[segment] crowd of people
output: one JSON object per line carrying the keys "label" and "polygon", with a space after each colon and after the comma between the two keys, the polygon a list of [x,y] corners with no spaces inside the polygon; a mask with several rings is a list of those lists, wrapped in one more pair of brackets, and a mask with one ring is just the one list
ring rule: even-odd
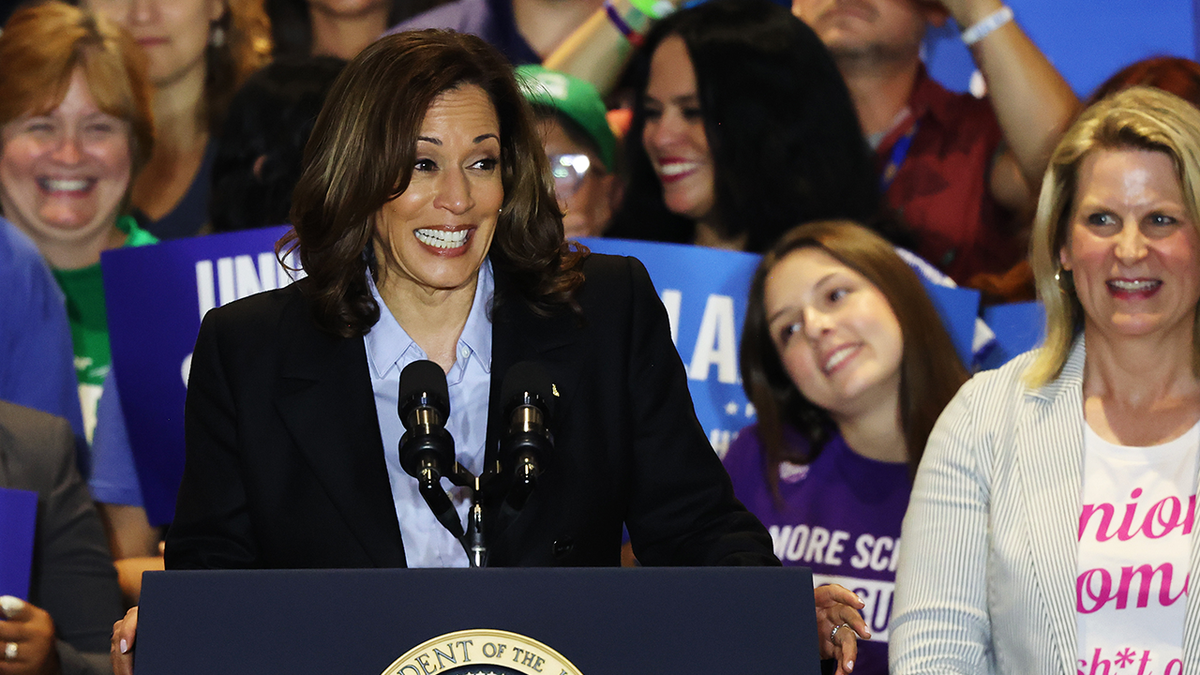
{"label": "crowd of people", "polygon": [[[445,372],[456,463],[476,475],[498,460],[503,374],[523,361],[539,361],[555,385],[551,426],[558,452],[526,505],[514,512],[501,489],[474,495],[487,507],[490,565],[803,565],[813,569],[818,644],[829,673],[1105,673],[1120,661],[1174,674],[1200,659],[1200,603],[1187,602],[1187,581],[1200,564],[1192,538],[1200,453],[1200,64],[1171,56],[1144,60],[1117,72],[1082,103],[1001,0],[794,0],[790,9],[767,0],[688,3],[601,0],[27,0],[14,10],[0,33],[0,454],[0,487],[39,493],[31,586],[23,599],[0,595],[0,671],[19,673],[132,673],[141,573],[151,569],[468,567],[470,552],[445,519],[470,520],[472,492],[455,487],[440,518],[427,507],[428,490],[402,459],[401,371],[427,360]],[[187,457],[173,522],[152,525],[141,496],[119,397],[109,342],[102,252],[285,223],[292,227],[277,249],[301,262],[304,280],[209,311],[195,340],[184,417]],[[640,239],[759,253],[740,343],[741,382],[757,416],[719,459],[697,421],[666,311],[638,260],[595,254],[577,240],[589,237]],[[921,281],[922,273],[981,290],[988,303],[1037,298],[1046,312],[1045,344],[997,369],[970,376]],[[928,28],[954,19],[988,88],[984,98],[950,92],[926,73],[921,44]]]}

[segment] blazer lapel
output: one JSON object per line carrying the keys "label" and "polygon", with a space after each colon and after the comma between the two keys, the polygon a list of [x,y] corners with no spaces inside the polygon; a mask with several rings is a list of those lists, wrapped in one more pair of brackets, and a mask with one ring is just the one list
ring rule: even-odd
{"label": "blazer lapel", "polygon": [[1045,598],[1052,643],[1058,645],[1056,670],[1066,675],[1074,675],[1077,646],[1076,615],[1076,581],[1078,561],[1077,529],[1081,510],[1081,472],[1083,441],[1082,379],[1085,351],[1081,337],[1076,342],[1060,377],[1039,389],[1029,391],[1026,396],[1033,399],[1014,439],[1020,465],[1019,475],[1024,491],[1025,516],[1029,527],[1033,570]]}
{"label": "blazer lapel", "polygon": [[578,355],[570,348],[577,340],[579,318],[571,312],[561,311],[549,317],[536,315],[519,297],[507,276],[496,272],[496,297],[504,299],[493,310],[492,376],[489,394],[489,413],[485,457],[489,466],[498,459],[498,445],[508,421],[503,418],[507,402],[501,400],[503,379],[510,368],[520,361],[530,360],[539,362],[546,368],[554,386],[552,394],[559,397],[557,406],[564,405],[575,391],[580,370],[575,359]]}
{"label": "blazer lapel", "polygon": [[300,453],[309,463],[337,510],[337,516],[354,534],[375,565],[379,567],[404,566],[404,553],[385,463],[363,338],[339,338],[319,332],[309,320],[301,321],[283,369],[284,389],[276,404]]}

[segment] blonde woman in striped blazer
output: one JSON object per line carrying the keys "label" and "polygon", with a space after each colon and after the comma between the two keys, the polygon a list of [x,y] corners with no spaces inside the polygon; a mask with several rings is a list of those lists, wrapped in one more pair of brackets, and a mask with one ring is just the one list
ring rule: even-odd
{"label": "blonde woman in striped blazer", "polygon": [[931,434],[903,527],[889,659],[892,673],[1088,673],[1200,673],[1200,602],[1190,603],[1185,592],[1189,574],[1200,573],[1200,539],[1192,535],[1200,446],[1200,334],[1196,327],[1200,285],[1200,112],[1179,98],[1155,90],[1135,87],[1098,103],[1081,116],[1054,152],[1042,188],[1030,257],[1047,315],[1046,346],[969,381],[945,410]]}

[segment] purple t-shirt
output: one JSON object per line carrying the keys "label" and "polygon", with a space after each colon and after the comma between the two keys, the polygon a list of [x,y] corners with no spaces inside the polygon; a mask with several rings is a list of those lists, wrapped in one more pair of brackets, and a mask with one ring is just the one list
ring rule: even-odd
{"label": "purple t-shirt", "polygon": [[[862,610],[873,638],[860,642],[854,675],[887,674],[888,625],[892,609],[895,570],[901,525],[912,487],[907,464],[871,460],[852,451],[838,434],[829,441],[813,463],[807,465],[781,464],[779,485],[783,503],[777,506],[763,475],[765,453],[754,425],[741,430],[723,459],[738,499],[765,524],[773,538],[775,553],[785,565],[810,566],[816,584],[837,583],[857,593],[867,606]],[[784,438],[799,447],[808,445],[798,433],[788,429]]]}

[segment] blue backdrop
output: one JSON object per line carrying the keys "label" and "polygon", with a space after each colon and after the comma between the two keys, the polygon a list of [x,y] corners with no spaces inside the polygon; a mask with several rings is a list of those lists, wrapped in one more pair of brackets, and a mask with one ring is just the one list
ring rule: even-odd
{"label": "blue backdrop", "polygon": [[[1174,55],[1195,59],[1200,52],[1198,20],[1200,0],[1007,0],[1019,22],[1034,41],[1049,57],[1078,94],[1085,96],[1117,70],[1137,60],[1156,55]],[[952,90],[966,91],[975,67],[966,48],[958,37],[958,28],[951,22],[949,26],[931,31],[926,42],[926,60],[932,75]]]}

